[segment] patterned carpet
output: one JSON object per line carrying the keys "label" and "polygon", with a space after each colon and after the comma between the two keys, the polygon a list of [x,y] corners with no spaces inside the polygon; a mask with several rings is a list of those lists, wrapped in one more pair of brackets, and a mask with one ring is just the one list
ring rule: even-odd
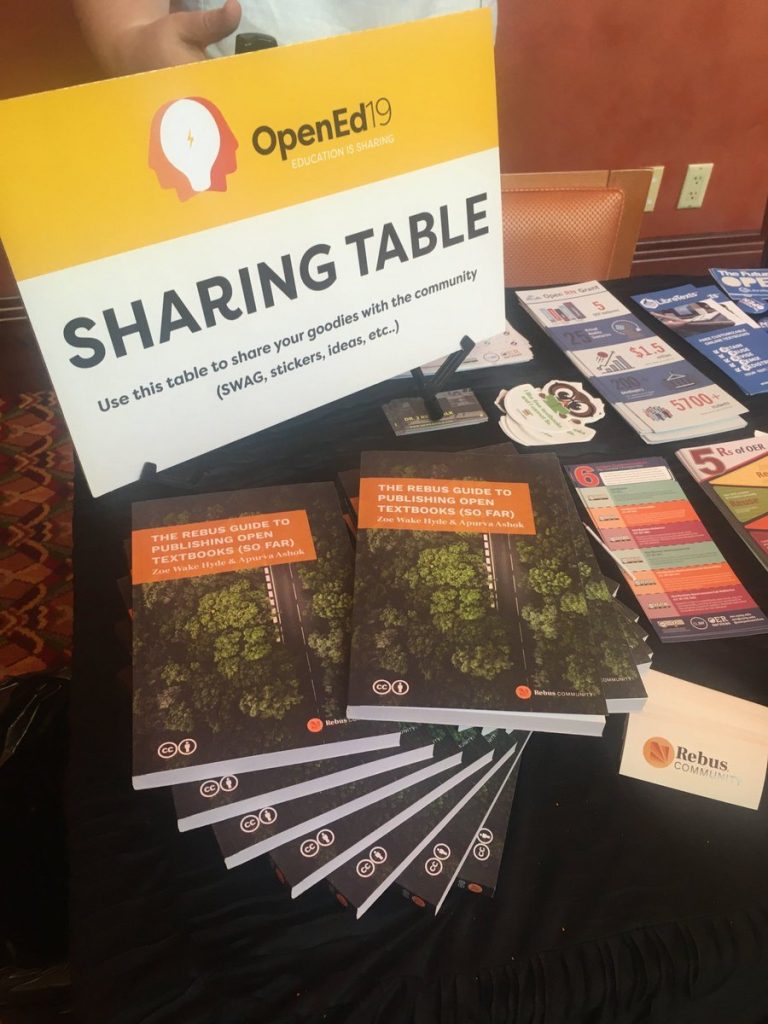
{"label": "patterned carpet", "polygon": [[73,464],[72,445],[53,392],[43,391],[20,395],[16,404],[0,399],[0,679],[37,671],[55,671],[67,668],[71,659],[72,609],[71,521]]}

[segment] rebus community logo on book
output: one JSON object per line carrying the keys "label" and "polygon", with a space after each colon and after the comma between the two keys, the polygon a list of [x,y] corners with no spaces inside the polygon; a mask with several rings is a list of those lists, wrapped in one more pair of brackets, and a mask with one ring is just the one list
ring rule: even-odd
{"label": "rebus community logo on book", "polygon": [[643,744],[643,755],[648,763],[653,767],[660,768],[668,767],[672,763],[675,758],[675,749],[671,743],[666,739],[662,737],[651,737]]}
{"label": "rebus community logo on book", "polygon": [[152,120],[149,145],[149,166],[155,173],[162,188],[175,188],[179,199],[184,202],[196,194],[209,191],[227,191],[227,176],[237,170],[236,153],[238,142],[218,107],[203,97],[189,97],[171,101],[159,108]]}

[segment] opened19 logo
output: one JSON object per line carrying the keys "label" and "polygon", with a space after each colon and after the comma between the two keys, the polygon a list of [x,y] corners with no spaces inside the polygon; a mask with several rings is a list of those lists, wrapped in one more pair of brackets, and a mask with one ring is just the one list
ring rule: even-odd
{"label": "opened19 logo", "polygon": [[238,142],[218,107],[203,97],[188,97],[168,102],[156,112],[150,128],[149,165],[154,171],[162,188],[175,188],[180,200],[186,201],[196,194],[208,191],[224,192],[227,188],[227,176],[237,170],[236,153]]}

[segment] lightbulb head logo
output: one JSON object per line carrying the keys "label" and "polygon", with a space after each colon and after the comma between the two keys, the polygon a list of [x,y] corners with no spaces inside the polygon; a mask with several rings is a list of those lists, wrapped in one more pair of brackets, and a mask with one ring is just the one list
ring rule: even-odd
{"label": "lightbulb head logo", "polygon": [[196,194],[208,191],[227,191],[227,176],[236,170],[236,153],[238,142],[220,111],[212,102],[201,97],[188,97],[171,101],[160,108],[153,117],[150,131],[149,162],[162,188],[174,188],[180,200],[186,201]]}
{"label": "lightbulb head logo", "polygon": [[668,767],[675,760],[675,750],[672,744],[666,738],[660,737],[651,737],[643,744],[643,755],[648,763],[653,767],[660,768]]}

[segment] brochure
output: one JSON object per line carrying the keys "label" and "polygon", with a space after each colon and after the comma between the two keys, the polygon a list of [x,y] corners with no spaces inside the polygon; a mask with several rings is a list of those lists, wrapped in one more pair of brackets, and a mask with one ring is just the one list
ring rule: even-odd
{"label": "brochure", "polygon": [[768,268],[738,269],[714,269],[710,268],[709,272],[731,299],[735,301],[742,310],[755,319],[759,324],[768,326]]}
{"label": "brochure", "polygon": [[228,776],[237,773],[399,746],[400,729],[347,722],[344,707],[352,575],[351,549],[333,484],[305,484],[165,499],[134,504],[132,546],[134,661],[134,787],[145,788]]}
{"label": "brochure", "polygon": [[567,472],[605,547],[617,561],[645,615],[663,643],[761,634],[768,631],[768,621],[725,561],[663,458],[641,459],[567,466]]}
{"label": "brochure", "polygon": [[638,638],[621,612],[621,605],[615,598],[600,571],[595,555],[580,521],[572,520],[571,527],[578,569],[583,582],[588,615],[588,627],[592,635],[592,642],[600,657],[601,673],[601,685],[609,713],[625,713],[640,709],[646,701],[646,692],[642,679],[640,669],[648,655],[645,649],[640,654],[637,649]]}
{"label": "brochure", "polygon": [[762,329],[734,304],[716,287],[699,288],[692,285],[684,285],[676,288],[634,296],[635,300],[665,326],[674,331],[731,378],[745,394],[752,395],[768,391],[768,331]]}
{"label": "brochure", "polygon": [[722,513],[731,526],[748,546],[764,568],[768,570],[768,435],[758,433],[752,436],[732,441],[718,442],[705,446],[679,449],[676,453],[677,457]]}
{"label": "brochure", "polygon": [[643,711],[628,716],[620,769],[620,774],[667,787],[756,810],[760,804],[768,760],[768,708],[652,670],[647,677],[649,699]]}
{"label": "brochure", "polygon": [[601,659],[592,642],[584,588],[568,523],[579,519],[565,489],[558,460],[554,455],[521,456],[469,453],[378,452],[362,456],[348,715],[354,719],[391,720],[601,734],[606,707],[601,688]]}
{"label": "brochure", "polygon": [[567,287],[519,291],[517,295],[522,305],[583,374],[588,385],[598,391],[648,444],[654,444],[739,428],[744,425],[743,414],[747,409],[695,368],[637,318],[597,280]]}

